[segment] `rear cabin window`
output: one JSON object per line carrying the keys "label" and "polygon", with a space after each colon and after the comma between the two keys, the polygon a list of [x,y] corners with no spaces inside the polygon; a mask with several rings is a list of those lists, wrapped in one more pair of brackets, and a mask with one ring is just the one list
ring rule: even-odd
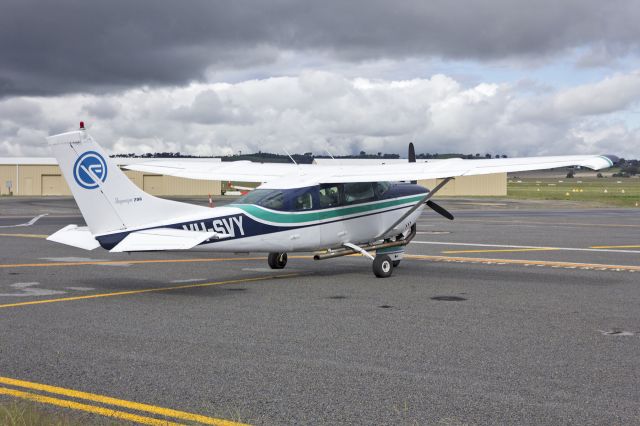
{"label": "rear cabin window", "polygon": [[295,198],[293,204],[293,209],[297,211],[305,210],[309,210],[313,208],[313,197],[311,192],[307,192],[300,195]]}
{"label": "rear cabin window", "polygon": [[341,204],[341,193],[339,185],[324,185],[320,187],[319,194],[319,202],[320,208],[327,208],[336,207]]}
{"label": "rear cabin window", "polygon": [[373,187],[373,183],[345,183],[343,191],[344,191],[344,198],[345,204],[350,204],[361,203],[375,200],[375,193]]}

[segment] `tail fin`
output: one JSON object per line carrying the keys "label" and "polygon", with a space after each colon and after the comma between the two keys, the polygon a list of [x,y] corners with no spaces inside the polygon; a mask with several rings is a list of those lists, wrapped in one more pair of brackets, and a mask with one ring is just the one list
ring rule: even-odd
{"label": "tail fin", "polygon": [[150,225],[209,210],[203,207],[156,198],[146,193],[136,186],[109,158],[99,145],[82,128],[80,130],[47,137],[49,144],[82,214],[92,234],[97,235]]}

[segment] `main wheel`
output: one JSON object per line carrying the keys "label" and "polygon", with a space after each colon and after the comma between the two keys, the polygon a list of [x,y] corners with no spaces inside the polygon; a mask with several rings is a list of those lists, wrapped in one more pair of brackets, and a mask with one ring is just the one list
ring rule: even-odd
{"label": "main wheel", "polygon": [[373,265],[373,271],[376,277],[383,278],[389,277],[392,273],[393,269],[393,264],[390,257],[387,255],[379,255],[374,258]]}
{"label": "main wheel", "polygon": [[287,258],[287,253],[269,253],[268,258],[268,263],[271,269],[282,269],[286,266],[288,257]]}

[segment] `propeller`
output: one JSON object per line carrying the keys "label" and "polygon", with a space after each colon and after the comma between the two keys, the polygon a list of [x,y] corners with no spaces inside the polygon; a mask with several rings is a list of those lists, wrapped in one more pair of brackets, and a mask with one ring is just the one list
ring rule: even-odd
{"label": "propeller", "polygon": [[[408,162],[410,163],[414,163],[416,162],[416,158],[414,145],[411,141],[409,144],[408,151]],[[409,183],[416,184],[417,184],[417,181],[413,180]]]}
{"label": "propeller", "polygon": [[454,216],[448,211],[444,208],[438,204],[437,204],[431,200],[427,200],[426,205],[428,206],[436,212],[446,218],[450,220],[454,220]]}
{"label": "propeller", "polygon": [[[446,218],[450,220],[454,220],[454,216],[448,211],[444,208],[431,200],[427,200],[426,205],[428,206],[436,212]],[[410,141],[408,149],[408,163],[416,163],[416,158],[414,144]],[[414,180],[410,182],[413,184],[417,184],[417,181]]]}

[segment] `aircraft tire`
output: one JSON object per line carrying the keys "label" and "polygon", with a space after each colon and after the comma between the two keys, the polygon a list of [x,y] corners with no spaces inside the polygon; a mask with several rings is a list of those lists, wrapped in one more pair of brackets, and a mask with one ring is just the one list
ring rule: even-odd
{"label": "aircraft tire", "polygon": [[268,258],[268,263],[271,269],[282,269],[286,266],[288,257],[286,252],[284,253],[269,253]]}
{"label": "aircraft tire", "polygon": [[373,263],[373,271],[376,277],[380,278],[384,278],[388,277],[392,274],[393,268],[393,263],[391,259],[388,255],[381,255],[375,257]]}

